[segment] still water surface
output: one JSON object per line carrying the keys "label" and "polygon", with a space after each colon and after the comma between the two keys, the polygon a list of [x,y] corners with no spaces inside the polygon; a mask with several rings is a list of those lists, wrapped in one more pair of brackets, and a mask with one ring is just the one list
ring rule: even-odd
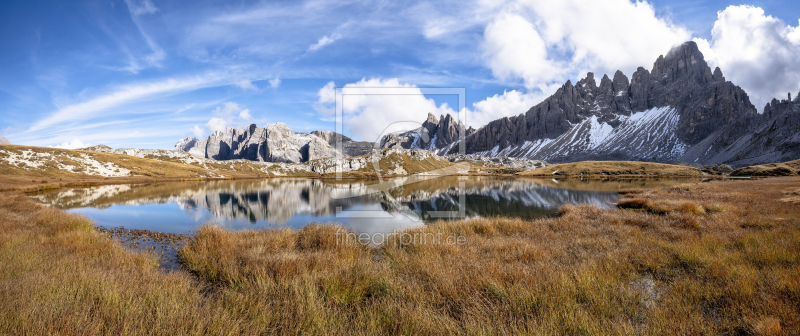
{"label": "still water surface", "polygon": [[173,233],[189,233],[208,221],[233,230],[284,227],[299,228],[314,222],[336,222],[354,231],[368,233],[389,232],[442,218],[508,216],[528,219],[552,215],[564,204],[594,204],[605,208],[618,200],[617,190],[624,188],[664,188],[698,179],[652,179],[602,180],[510,178],[465,176],[428,177],[414,176],[383,181],[330,181],[314,179],[278,179],[158,183],[142,185],[110,185],[87,188],[75,188],[37,194],[31,197],[42,203],[87,216],[103,227],[121,227]]}

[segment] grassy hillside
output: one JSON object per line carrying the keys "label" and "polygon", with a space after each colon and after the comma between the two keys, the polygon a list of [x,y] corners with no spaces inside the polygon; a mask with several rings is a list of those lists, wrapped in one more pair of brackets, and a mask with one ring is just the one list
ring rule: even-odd
{"label": "grassy hillside", "polygon": [[[393,175],[410,175],[444,168],[452,165],[452,163],[442,158],[431,156],[423,160],[416,160],[406,153],[393,153],[381,158],[378,162],[378,166],[382,174]],[[368,164],[367,166],[358,170],[362,172],[374,172],[375,168],[373,164]]]}
{"label": "grassy hillside", "polygon": [[255,162],[246,162],[234,161],[217,163],[201,166],[113,153],[29,146],[9,145],[1,145],[0,150],[0,190],[23,190],[52,189],[65,186],[95,183],[115,183],[201,179],[230,178],[252,178],[285,175],[289,174],[302,175],[302,172],[285,171],[280,165],[266,165]]}
{"label": "grassy hillside", "polygon": [[782,163],[774,163],[745,167],[734,170],[730,175],[733,176],[787,176],[798,175],[800,172],[800,160],[791,161]]}
{"label": "grassy hillside", "polygon": [[646,162],[626,161],[584,161],[578,162],[552,165],[545,167],[526,171],[516,174],[523,176],[578,176],[582,175],[615,176],[702,176],[703,174],[699,169],[690,167],[676,165]]}
{"label": "grassy hillside", "polygon": [[[0,190],[18,190],[33,191],[93,183],[118,183],[199,179],[285,177],[332,177],[334,173],[320,175],[311,171],[308,163],[291,164],[287,163],[271,163],[242,160],[216,161],[185,156],[177,157],[166,151],[147,150],[161,154],[157,155],[148,154],[143,157],[102,151],[61,149],[55,148],[12,145],[0,145]],[[442,169],[454,165],[448,161],[436,156],[429,156],[422,160],[417,160],[407,153],[392,153],[382,157],[377,163],[382,176],[396,176],[417,174]],[[346,172],[343,176],[365,178],[375,177],[374,166],[370,163],[356,171]],[[96,146],[90,149],[106,150],[102,147]],[[362,161],[370,155],[359,157]],[[356,158],[345,158],[351,160]]]}

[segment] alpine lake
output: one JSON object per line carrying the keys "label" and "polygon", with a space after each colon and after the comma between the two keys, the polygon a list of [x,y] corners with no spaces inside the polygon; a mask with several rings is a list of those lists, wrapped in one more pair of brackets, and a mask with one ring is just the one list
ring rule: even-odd
{"label": "alpine lake", "polygon": [[567,204],[592,204],[602,207],[609,207],[619,200],[618,190],[628,188],[665,188],[688,182],[699,182],[699,178],[561,179],[478,176],[412,176],[382,180],[349,180],[290,178],[276,178],[252,180],[227,180],[106,185],[83,188],[72,188],[30,195],[38,202],[91,218],[101,228],[121,228],[187,235],[207,222],[232,230],[283,228],[300,228],[311,223],[335,223],[357,233],[388,233],[438,220],[497,216],[530,219],[555,215],[561,206]]}

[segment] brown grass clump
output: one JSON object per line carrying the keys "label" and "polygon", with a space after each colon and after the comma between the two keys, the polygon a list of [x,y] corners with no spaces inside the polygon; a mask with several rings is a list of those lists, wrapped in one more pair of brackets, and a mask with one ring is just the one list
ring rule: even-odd
{"label": "brown grass clump", "polygon": [[791,161],[782,163],[774,163],[759,165],[744,167],[737,169],[730,173],[731,176],[792,176],[797,175],[800,170],[800,160]]}
{"label": "brown grass clump", "polygon": [[784,192],[785,196],[785,197],[781,198],[781,201],[786,202],[798,204],[800,204],[800,188],[796,189],[790,190]]}
{"label": "brown grass clump", "polygon": [[87,219],[39,206],[19,195],[0,195],[0,263],[0,333],[244,334],[429,334],[666,335],[729,334],[783,335],[800,331],[800,210],[796,204],[776,201],[788,189],[800,188],[800,177],[751,181],[720,181],[687,185],[675,189],[629,191],[621,209],[603,209],[588,205],[564,205],[558,217],[533,220],[489,218],[439,222],[402,232],[379,246],[365,246],[344,238],[344,230],[332,225],[312,225],[299,230],[282,229],[230,232],[215,226],[203,226],[182,249],[183,264],[198,280],[183,273],[159,273],[151,256],[130,253],[96,233]]}

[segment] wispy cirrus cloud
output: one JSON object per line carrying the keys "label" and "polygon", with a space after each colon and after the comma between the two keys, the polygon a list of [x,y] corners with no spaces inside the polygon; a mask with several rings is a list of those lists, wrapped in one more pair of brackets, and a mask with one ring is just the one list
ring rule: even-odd
{"label": "wispy cirrus cloud", "polygon": [[177,78],[171,78],[163,80],[122,86],[109,92],[79,103],[62,106],[48,116],[33,124],[26,132],[35,132],[57,124],[78,122],[89,120],[112,108],[142,100],[169,95],[219,85],[224,85],[224,76],[212,73],[206,75]]}
{"label": "wispy cirrus cloud", "polygon": [[311,51],[315,51],[335,42],[337,40],[341,39],[342,35],[338,33],[334,33],[328,36],[324,36],[318,40],[318,42],[310,46],[308,50]]}

